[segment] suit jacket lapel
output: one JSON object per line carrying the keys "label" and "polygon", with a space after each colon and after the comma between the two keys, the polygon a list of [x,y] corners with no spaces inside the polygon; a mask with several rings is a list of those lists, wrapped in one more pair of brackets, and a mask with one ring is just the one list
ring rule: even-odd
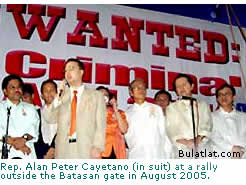
{"label": "suit jacket lapel", "polygon": [[90,92],[89,90],[85,88],[80,98],[80,101],[77,108],[77,128],[78,128],[76,132],[77,132],[78,136],[82,134],[83,131],[84,133],[83,129],[88,123],[89,119],[88,121],[89,114],[91,114],[90,109],[90,104],[88,104],[89,102]]}
{"label": "suit jacket lapel", "polygon": [[62,103],[66,104],[70,104],[71,100],[71,93],[70,89],[65,89],[64,98],[63,96]]}
{"label": "suit jacket lapel", "polygon": [[64,109],[65,110],[61,112],[65,112],[63,113],[69,116],[65,116],[64,119],[68,120],[65,122],[67,122],[66,126],[67,124],[67,128],[65,128],[67,131],[69,135],[70,126],[71,118],[71,93],[70,89],[65,89],[64,98],[63,96],[62,103],[65,107],[63,107]]}
{"label": "suit jacket lapel", "polygon": [[80,113],[84,111],[82,110],[85,110],[86,105],[87,107],[89,93],[88,92],[88,91],[85,87],[84,90],[82,94],[81,95],[79,103],[78,101],[79,105],[78,103],[78,108],[77,112],[81,112]]}

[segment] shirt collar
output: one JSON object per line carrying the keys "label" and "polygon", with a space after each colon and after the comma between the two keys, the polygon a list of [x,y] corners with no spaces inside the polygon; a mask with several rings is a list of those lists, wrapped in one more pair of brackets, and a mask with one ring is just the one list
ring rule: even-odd
{"label": "shirt collar", "polygon": [[219,111],[224,114],[229,115],[231,115],[235,113],[236,111],[234,107],[233,106],[233,110],[231,112],[227,112],[221,107],[219,107]]}
{"label": "shirt collar", "polygon": [[6,102],[8,107],[16,107],[22,103],[22,101],[21,99],[19,104],[13,104],[7,97]]}
{"label": "shirt collar", "polygon": [[72,97],[73,95],[73,91],[75,91],[76,89],[77,93],[77,97],[78,96],[82,95],[83,92],[85,87],[86,86],[82,85],[78,88],[75,88],[71,87],[70,90]]}
{"label": "shirt collar", "polygon": [[182,100],[177,100],[178,103],[188,107],[189,105],[190,107],[190,101],[188,100],[184,100],[180,99]]}
{"label": "shirt collar", "polygon": [[134,102],[134,107],[138,109],[139,108],[143,108],[147,106],[148,104],[145,100],[144,103],[140,104],[142,105],[135,103]]}

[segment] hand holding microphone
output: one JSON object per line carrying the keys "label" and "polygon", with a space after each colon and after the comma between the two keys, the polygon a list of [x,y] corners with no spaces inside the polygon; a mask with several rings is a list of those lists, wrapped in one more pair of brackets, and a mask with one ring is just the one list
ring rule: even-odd
{"label": "hand holding microphone", "polygon": [[57,97],[59,101],[63,96],[65,91],[65,87],[67,83],[68,82],[64,79],[59,85],[57,91],[58,92]]}

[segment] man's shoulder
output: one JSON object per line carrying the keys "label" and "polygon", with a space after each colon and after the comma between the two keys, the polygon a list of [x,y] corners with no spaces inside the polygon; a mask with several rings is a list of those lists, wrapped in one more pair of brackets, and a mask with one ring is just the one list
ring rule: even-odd
{"label": "man's shoulder", "polygon": [[218,109],[212,112],[211,113],[212,116],[215,117],[219,115],[220,114],[220,110]]}
{"label": "man's shoulder", "polygon": [[176,101],[171,103],[167,106],[166,111],[166,117],[168,118],[172,118],[170,117],[175,118],[176,118],[178,114],[183,114],[183,113],[185,109],[185,105],[183,105],[180,101]]}
{"label": "man's shoulder", "polygon": [[134,104],[132,104],[128,106],[125,112],[127,114],[129,114],[133,109]]}
{"label": "man's shoulder", "polygon": [[6,110],[7,105],[6,104],[6,100],[2,100],[1,102],[0,100],[0,109],[2,112],[5,108]]}
{"label": "man's shoulder", "polygon": [[163,112],[161,107],[158,105],[151,103],[148,102],[149,106],[150,104],[150,109],[148,110],[152,113],[160,115],[158,116],[163,116]]}
{"label": "man's shoulder", "polygon": [[84,93],[85,93],[92,96],[100,96],[102,93],[101,92],[96,90],[97,89],[91,88],[86,88],[84,89]]}
{"label": "man's shoulder", "polygon": [[244,112],[243,112],[236,110],[236,112],[235,110],[236,114],[238,114],[241,118],[246,119],[246,113]]}
{"label": "man's shoulder", "polygon": [[179,102],[177,99],[176,101],[172,102],[169,102],[171,103],[167,106],[170,107],[177,106]]}
{"label": "man's shoulder", "polygon": [[178,101],[176,101],[171,103],[167,106],[167,110],[170,109],[168,110],[173,109],[174,109],[179,106],[180,106],[180,102]]}
{"label": "man's shoulder", "polygon": [[159,110],[161,113],[162,110],[160,106],[153,103],[147,102],[145,103],[151,108]]}
{"label": "man's shoulder", "polygon": [[208,106],[208,103],[206,101],[202,100],[199,99],[198,101],[197,99],[198,105],[203,106]]}
{"label": "man's shoulder", "polygon": [[91,92],[96,92],[96,89],[92,88],[85,87],[84,90],[84,92],[90,93]]}
{"label": "man's shoulder", "polygon": [[37,112],[37,108],[32,104],[24,102],[21,102],[21,104],[25,109],[33,112]]}
{"label": "man's shoulder", "polygon": [[[163,112],[162,111],[161,107],[157,105],[146,101],[144,104],[146,105],[144,105],[147,109],[151,109],[158,110],[159,112]],[[125,112],[128,113],[132,112],[134,109],[134,104],[133,104],[129,106]]]}
{"label": "man's shoulder", "polygon": [[6,100],[2,100],[1,102],[0,100],[0,106],[4,106],[6,104]]}
{"label": "man's shoulder", "polygon": [[104,100],[103,93],[95,89],[91,88],[85,88],[83,94],[83,96],[87,99],[92,103],[94,104],[98,104],[98,103],[102,104],[102,103],[106,105]]}
{"label": "man's shoulder", "polygon": [[[230,114],[232,114],[237,117],[240,118],[246,119],[246,113],[245,112],[237,111],[239,110],[235,110]],[[220,108],[212,112],[212,116],[216,117],[221,115],[222,116],[226,115],[222,113],[225,112]]]}
{"label": "man's shoulder", "polygon": [[[181,102],[184,100],[177,100],[177,101],[170,103],[167,107],[167,111],[173,111],[171,112],[179,111],[179,109],[182,109],[186,107],[188,105]],[[204,110],[209,108],[209,106],[205,101],[201,100],[197,100],[198,104],[198,106],[200,109],[204,109]]]}

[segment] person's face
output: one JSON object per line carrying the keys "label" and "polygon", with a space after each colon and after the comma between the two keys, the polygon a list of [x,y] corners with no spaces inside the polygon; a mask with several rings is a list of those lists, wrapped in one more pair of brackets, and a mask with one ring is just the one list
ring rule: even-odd
{"label": "person's face", "polygon": [[218,93],[217,101],[222,108],[225,107],[231,107],[233,104],[234,99],[235,101],[235,96],[233,96],[233,94],[230,88],[224,87],[226,88],[221,89]]}
{"label": "person's face", "polygon": [[22,97],[23,102],[24,102],[28,103],[33,104],[33,100],[34,96],[32,94],[28,93],[24,93]]}
{"label": "person's face", "polygon": [[156,97],[155,102],[155,104],[159,105],[164,111],[169,104],[169,102],[168,95],[164,94],[160,94]]}
{"label": "person's face", "polygon": [[144,83],[145,82],[139,81],[137,81],[132,84],[132,88],[130,92],[130,94],[133,98],[135,101],[139,100],[143,100],[141,101],[145,100],[146,96],[146,87]]}
{"label": "person's face", "polygon": [[70,86],[76,86],[81,85],[82,81],[83,73],[84,71],[79,68],[78,63],[71,61],[72,62],[68,62],[65,67],[65,78]]}
{"label": "person's face", "polygon": [[54,84],[52,83],[46,83],[43,87],[42,97],[46,105],[47,103],[47,105],[51,104],[55,97],[57,93],[57,90]]}
{"label": "person's face", "polygon": [[22,98],[23,91],[22,93],[22,88],[21,83],[16,79],[12,79],[14,80],[10,80],[7,86],[4,90],[4,94],[11,102],[15,104],[18,103],[19,103],[21,96]]}
{"label": "person's face", "polygon": [[176,85],[176,92],[178,96],[186,96],[191,97],[192,95],[192,91],[194,87],[194,84],[191,85],[185,77],[180,77],[182,78],[178,78],[175,83]]}
{"label": "person's face", "polygon": [[104,89],[100,89],[99,91],[103,93],[105,100],[106,104],[110,103],[109,102],[109,95],[108,91]]}

